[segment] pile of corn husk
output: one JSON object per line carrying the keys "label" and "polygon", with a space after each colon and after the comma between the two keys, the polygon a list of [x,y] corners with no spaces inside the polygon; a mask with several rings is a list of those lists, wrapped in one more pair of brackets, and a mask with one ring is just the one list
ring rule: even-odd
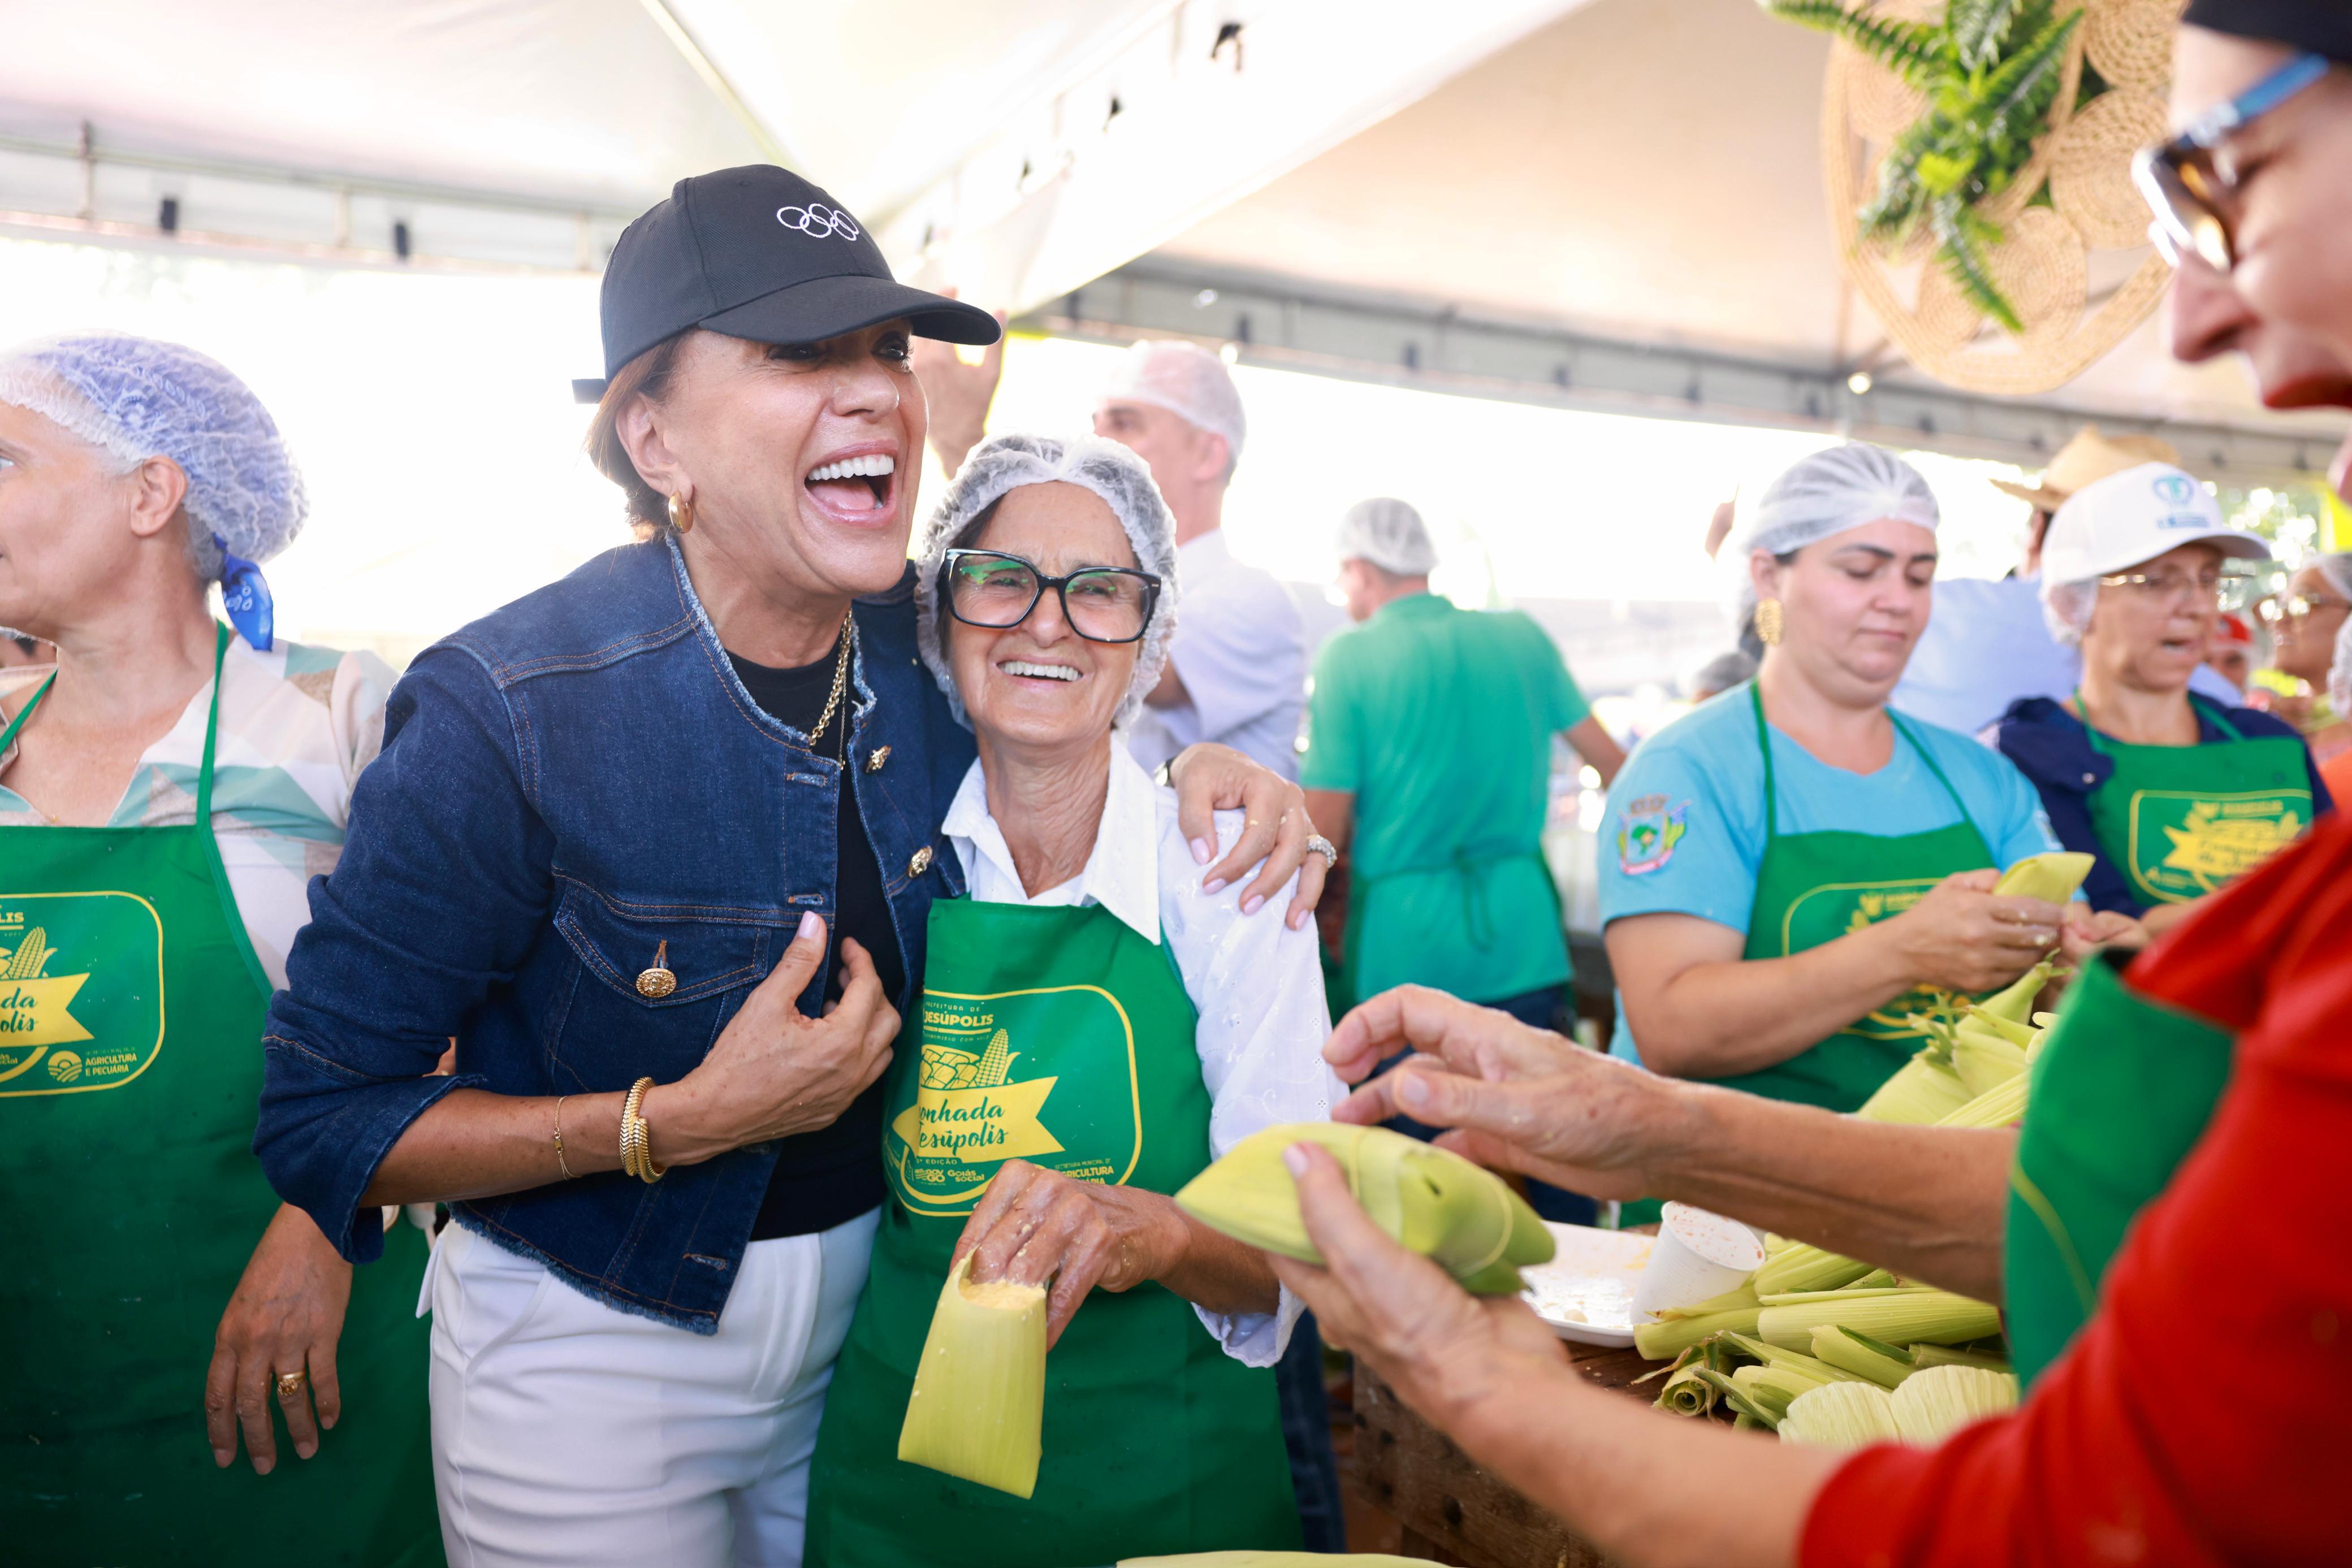
{"label": "pile of corn husk", "polygon": [[[1776,1429],[1788,1440],[1846,1448],[1887,1440],[1932,1446],[1969,1422],[2014,1406],[2018,1395],[1993,1305],[1906,1281],[1865,1262],[1776,1238],[1762,1268],[1736,1291],[1668,1313],[1636,1330],[1635,1347],[1645,1358],[1670,1361],[1656,1404],[1678,1414],[1701,1416],[1728,1407],[1739,1427]],[[1855,1114],[1869,1120],[1984,1129],[2015,1124],[2025,1113],[2031,1063],[2047,1038],[2053,1015],[2032,1012],[2033,1000],[2056,971],[2044,963],[1983,1002],[1954,1001],[1957,1020],[1916,1019],[1929,1042]],[[2064,901],[2081,881],[2085,857],[2048,855],[2012,866],[1996,891]]]}

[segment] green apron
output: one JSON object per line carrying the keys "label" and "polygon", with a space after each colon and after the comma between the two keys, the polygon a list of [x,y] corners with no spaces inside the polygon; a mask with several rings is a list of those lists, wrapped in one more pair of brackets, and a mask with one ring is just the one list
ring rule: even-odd
{"label": "green apron", "polygon": [[2005,1236],[2004,1319],[2016,1371],[2028,1385],[2054,1360],[2094,1311],[2101,1281],[2134,1217],[2164,1188],[2205,1129],[2232,1071],[2233,1039],[2210,1023],[2130,991],[2119,976],[2130,955],[2104,954],[2083,967],[2068,990],[2060,1019],[2032,1064],[2027,1110],[2011,1173]]}
{"label": "green apron", "polygon": [[1186,1301],[1158,1284],[1088,1295],[1048,1357],[1041,1470],[1034,1497],[1025,1500],[896,1459],[898,1440],[920,1351],[954,1245],[988,1180],[1003,1161],[1018,1157],[1072,1176],[1171,1194],[1208,1164],[1210,1104],[1194,1041],[1195,1013],[1169,956],[1101,907],[1035,907],[940,899],[931,905],[923,998],[900,1038],[886,1091],[884,1160],[894,1201],[886,1202],[867,1282],[833,1379],[814,1463],[807,1559],[812,1568],[887,1568],[951,1560],[961,1568],[1063,1568],[1129,1557],[1242,1548],[1297,1549],[1300,1538],[1272,1368],[1248,1369],[1227,1355]]}
{"label": "green apron", "polygon": [[2314,801],[2306,750],[2301,739],[2286,737],[2244,737],[2218,710],[2206,709],[2228,741],[2187,747],[2127,745],[2103,736],[2086,723],[2084,732],[2093,749],[2114,761],[2114,772],[2087,800],[2092,826],[2105,855],[2124,873],[2136,896],[2147,904],[2185,902],[2208,894],[2259,864],[2301,834],[2312,823]]}
{"label": "green apron", "polygon": [[[442,1563],[429,1452],[426,1326],[414,1315],[426,1250],[424,1234],[404,1224],[387,1236],[384,1261],[356,1270],[337,1361],[344,1413],[310,1461],[296,1458],[279,1417],[278,1468],[259,1478],[245,1459],[215,1469],[202,1402],[216,1324],[278,1203],[249,1150],[264,1064],[260,1043],[269,990],[238,915],[209,825],[223,627],[193,825],[177,828],[0,828],[0,1188],[10,1195],[6,1270],[0,1272],[0,1315],[16,1349],[0,1398],[7,1450],[0,1490],[0,1554],[22,1563],[161,1568],[269,1563],[407,1565]],[[46,692],[46,685],[0,737],[2,753]]]}
{"label": "green apron", "polygon": [[[1927,831],[1888,836],[1840,830],[1779,835],[1769,735],[1758,691],[1749,686],[1763,759],[1767,839],[1758,870],[1743,959],[1780,958],[1811,949],[1907,910],[1948,874],[1995,865],[1993,853],[1934,758],[1900,715],[1888,710],[1898,737],[1913,745],[1960,813],[1959,822]],[[1925,1035],[1906,1015],[1937,1013],[1937,998],[1914,988],[1782,1063],[1718,1082],[1722,1086],[1847,1113],[1856,1109],[1916,1051]]]}

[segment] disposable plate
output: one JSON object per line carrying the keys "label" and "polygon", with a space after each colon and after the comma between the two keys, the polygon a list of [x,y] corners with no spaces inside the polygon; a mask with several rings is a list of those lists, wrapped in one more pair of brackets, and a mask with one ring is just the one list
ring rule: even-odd
{"label": "disposable plate", "polygon": [[1546,1221],[1556,1242],[1553,1260],[1521,1270],[1526,1288],[1521,1296],[1560,1338],[1599,1345],[1622,1347],[1633,1343],[1633,1292],[1654,1242],[1654,1237]]}

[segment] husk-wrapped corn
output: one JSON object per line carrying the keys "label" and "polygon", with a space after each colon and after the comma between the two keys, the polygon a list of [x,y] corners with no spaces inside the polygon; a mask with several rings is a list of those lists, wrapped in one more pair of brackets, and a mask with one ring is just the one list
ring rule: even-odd
{"label": "husk-wrapped corn", "polygon": [[1382,1128],[1325,1123],[1276,1125],[1253,1134],[1203,1170],[1174,1196],[1179,1207],[1203,1224],[1252,1246],[1312,1264],[1323,1261],[1303,1228],[1294,1180],[1282,1158],[1299,1141],[1318,1143],[1336,1157],[1354,1195],[1374,1224],[1400,1244],[1439,1263],[1470,1291],[1486,1294],[1514,1294],[1522,1288],[1518,1269],[1550,1260],[1554,1239],[1532,1209],[1496,1175],[1452,1153]]}
{"label": "husk-wrapped corn", "polygon": [[898,1447],[897,1458],[1028,1500],[1034,1492],[1041,1458],[1047,1311],[1045,1290],[1008,1281],[974,1283],[969,1278],[973,1254],[965,1254],[943,1283],[919,1363]]}
{"label": "husk-wrapped corn", "polygon": [[1779,1428],[1782,1441],[1840,1450],[1850,1450],[1900,1439],[1889,1394],[1871,1382],[1828,1384],[1792,1399]]}
{"label": "husk-wrapped corn", "polygon": [[1895,1422],[1904,1442],[1923,1447],[1937,1446],[1965,1425],[2015,1408],[2018,1396],[2015,1376],[1971,1366],[1946,1365],[1927,1368],[1916,1372],[1888,1396]]}

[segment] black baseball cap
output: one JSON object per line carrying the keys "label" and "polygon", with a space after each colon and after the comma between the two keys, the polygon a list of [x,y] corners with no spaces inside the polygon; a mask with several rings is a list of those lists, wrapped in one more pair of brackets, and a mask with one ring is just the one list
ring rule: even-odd
{"label": "black baseball cap", "polygon": [[[781,166],[757,164],[722,170],[679,181],[669,197],[637,218],[622,233],[601,283],[601,317],[606,378],[662,340],[695,326],[762,343],[812,342],[903,317],[918,335],[962,344],[992,344],[1001,334],[993,316],[965,303],[898,283],[872,235],[824,191]],[[575,391],[589,402],[603,393],[602,382],[574,382]]]}

